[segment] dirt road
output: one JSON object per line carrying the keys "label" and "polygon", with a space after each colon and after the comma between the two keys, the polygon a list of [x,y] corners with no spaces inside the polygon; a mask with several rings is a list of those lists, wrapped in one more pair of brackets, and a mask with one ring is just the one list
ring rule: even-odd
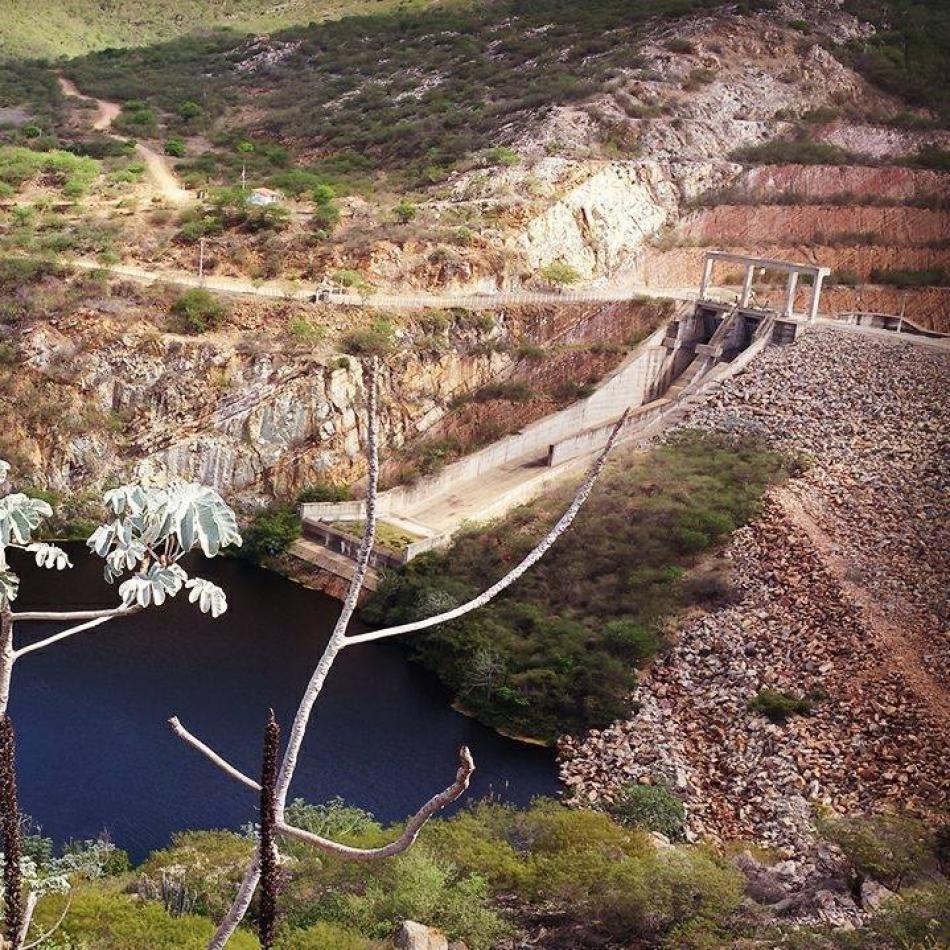
{"label": "dirt road", "polygon": [[[185,203],[190,199],[188,192],[182,188],[166,156],[141,143],[137,143],[134,149],[146,166],[146,170],[157,194],[171,203],[178,205]],[[60,88],[65,96],[95,103],[97,108],[91,127],[95,131],[103,132],[121,141],[128,141],[127,138],[111,131],[112,122],[121,113],[121,106],[117,103],[94,98],[81,93],[74,83],[62,76],[58,76]]]}

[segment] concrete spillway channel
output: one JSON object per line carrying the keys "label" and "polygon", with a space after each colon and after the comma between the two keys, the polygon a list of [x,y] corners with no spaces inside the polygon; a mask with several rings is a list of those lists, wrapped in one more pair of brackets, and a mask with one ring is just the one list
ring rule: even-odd
{"label": "concrete spillway channel", "polygon": [[[373,555],[374,567],[393,567],[429,550],[447,545],[462,523],[493,519],[540,494],[552,482],[583,469],[606,442],[609,433],[625,410],[632,409],[621,438],[643,437],[665,424],[684,403],[714,381],[741,369],[771,341],[777,325],[775,314],[703,302],[684,306],[669,323],[645,339],[588,397],[446,467],[437,475],[381,493],[378,503],[379,518],[418,538],[398,553],[378,544]],[[341,577],[350,575],[358,543],[353,536],[334,527],[336,523],[361,520],[366,513],[363,501],[304,504],[301,508],[304,535],[293,552]]]}

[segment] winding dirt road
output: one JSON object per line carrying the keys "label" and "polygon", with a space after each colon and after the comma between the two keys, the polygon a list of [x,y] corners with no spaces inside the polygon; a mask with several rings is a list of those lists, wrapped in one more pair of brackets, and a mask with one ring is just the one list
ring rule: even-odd
{"label": "winding dirt road", "polygon": [[[188,192],[182,188],[167,158],[147,145],[138,142],[135,146],[136,152],[146,166],[146,170],[157,194],[171,203],[181,205],[190,200]],[[95,103],[97,108],[91,127],[94,131],[104,132],[119,141],[128,141],[127,138],[111,131],[112,122],[121,113],[121,106],[117,103],[94,98],[81,93],[74,83],[63,76],[58,76],[60,88],[65,96]]]}

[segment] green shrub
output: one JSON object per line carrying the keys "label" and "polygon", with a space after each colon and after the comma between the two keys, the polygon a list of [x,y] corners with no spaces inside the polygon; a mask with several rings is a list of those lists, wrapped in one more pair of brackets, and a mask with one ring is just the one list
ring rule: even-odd
{"label": "green shrub", "polygon": [[789,693],[769,688],[765,688],[759,691],[749,704],[751,710],[764,716],[774,723],[782,724],[795,715],[809,715],[812,710],[812,702],[808,698],[798,697]]}
{"label": "green shrub", "polygon": [[622,824],[641,828],[660,833],[672,840],[683,839],[685,832],[685,809],[683,803],[664,787],[631,783],[625,786],[618,798],[610,805],[610,811]]}
{"label": "green shrub", "polygon": [[375,819],[372,814],[358,807],[349,805],[340,798],[335,798],[323,804],[311,804],[301,799],[294,799],[286,808],[287,821],[294,826],[321,836],[346,843],[357,843],[369,836],[374,838],[381,833],[382,827]]}
{"label": "green shrub", "polygon": [[300,313],[290,317],[287,324],[287,332],[291,339],[300,345],[315,346],[322,342],[326,335],[326,327],[313,323],[310,319]]}
{"label": "green shrub", "polygon": [[806,164],[851,165],[868,164],[868,159],[827,143],[798,140],[776,140],[762,145],[743,147],[732,152],[730,158],[735,161],[750,164]]}
{"label": "green shrub", "polygon": [[314,203],[319,206],[324,206],[329,205],[336,196],[336,192],[332,186],[324,182],[320,182],[312,189],[311,196]]}
{"label": "green shrub", "polygon": [[331,277],[334,282],[346,289],[352,289],[362,294],[367,294],[373,290],[373,285],[367,281],[365,277],[358,271],[346,269],[334,271]]}
{"label": "green shrub", "polygon": [[543,362],[547,357],[547,352],[542,346],[529,342],[523,342],[517,347],[515,354],[517,359],[532,362]]}
{"label": "green shrub", "polygon": [[198,103],[192,100],[186,100],[179,105],[178,110],[178,114],[182,119],[189,120],[196,117],[202,113],[202,108]]}
{"label": "green shrub", "polygon": [[383,317],[376,317],[370,326],[350,331],[346,333],[341,341],[341,347],[345,352],[353,355],[366,356],[373,355],[383,357],[392,353],[395,348],[395,330],[391,322]]}
{"label": "green shrub", "polygon": [[519,163],[520,158],[517,152],[511,148],[506,146],[498,146],[489,150],[486,157],[490,165],[504,165],[511,166]]}
{"label": "green shrub", "polygon": [[834,270],[831,276],[831,283],[842,286],[857,286],[862,283],[861,278],[855,270],[848,268],[842,268]]}
{"label": "green shrub", "polygon": [[296,507],[283,503],[273,503],[256,514],[244,535],[242,553],[249,558],[258,560],[283,554],[301,534],[301,523]]}
{"label": "green shrub", "polygon": [[469,398],[471,402],[480,403],[497,400],[502,400],[512,402],[524,402],[534,397],[535,393],[525,382],[512,382],[489,383],[481,387]]}
{"label": "green shrub", "polygon": [[660,942],[673,947],[690,947],[689,935],[708,927],[721,927],[741,905],[744,886],[743,878],[728,862],[703,849],[681,847],[650,855],[638,861],[621,862],[608,872],[606,886],[592,903],[594,911],[604,918],[611,932],[620,935],[637,935],[653,946]]}
{"label": "green shrub", "polygon": [[351,498],[351,492],[348,486],[320,482],[310,484],[300,492],[297,498],[297,504],[344,501]]}
{"label": "green shrub", "polygon": [[805,111],[801,117],[803,121],[814,124],[827,124],[841,117],[842,111],[840,108],[832,106],[821,106]]}
{"label": "green shrub", "polygon": [[[73,889],[68,898],[69,909],[54,940],[70,940],[70,950],[88,947],[98,950],[138,950],[146,947],[150,950],[203,950],[216,928],[209,918],[190,915],[172,917],[158,903],[138,901],[128,895],[103,891],[85,886]],[[36,929],[41,933],[54,925],[67,899],[59,896],[49,896],[40,901],[36,913]],[[228,945],[236,950],[257,950],[259,945],[256,938],[244,931],[238,931]]]}
{"label": "green shrub", "polygon": [[313,210],[311,218],[311,226],[313,230],[325,236],[329,236],[336,227],[340,219],[340,210],[335,204],[331,202],[325,203],[318,203]]}
{"label": "green shrub", "polygon": [[354,930],[324,921],[320,921],[305,929],[286,929],[279,935],[274,950],[373,950],[374,943]]}
{"label": "green shrub", "polygon": [[418,206],[413,202],[407,199],[402,199],[395,207],[393,211],[394,217],[397,222],[401,224],[407,224],[413,220],[418,214]]}
{"label": "green shrub", "polygon": [[908,815],[892,813],[868,816],[840,817],[820,814],[817,824],[819,833],[842,850],[858,880],[872,878],[895,890],[926,877],[936,868],[936,842],[933,833],[923,822]]}
{"label": "green shrub", "polygon": [[473,950],[490,950],[509,929],[499,914],[488,906],[489,889],[487,881],[478,874],[460,875],[451,864],[430,856],[425,849],[417,847],[392,860],[368,883],[362,893],[348,893],[343,897],[334,913],[336,919],[369,936],[382,939],[391,935],[402,920],[411,919],[439,927],[453,940],[462,940]]}
{"label": "green shrub", "polygon": [[165,154],[174,157],[181,157],[185,155],[186,151],[186,147],[184,141],[179,138],[168,138],[164,144],[164,150]]}
{"label": "green shrub", "polygon": [[185,332],[202,333],[219,326],[227,316],[227,308],[209,292],[201,288],[191,288],[183,293],[171,308],[171,312],[178,318],[181,329]]}
{"label": "green shrub", "polygon": [[912,288],[930,286],[950,286],[950,270],[942,267],[934,267],[925,269],[877,268],[873,269],[870,276],[871,282],[874,283],[894,286],[900,288]]}
{"label": "green shrub", "polygon": [[950,151],[933,145],[928,145],[923,147],[906,163],[914,166],[943,172],[950,171]]}
{"label": "green shrub", "polygon": [[563,262],[557,261],[547,265],[540,270],[540,276],[549,283],[561,286],[570,285],[576,283],[580,280],[580,273],[572,266]]}
{"label": "green shrub", "polygon": [[950,946],[950,885],[944,879],[903,891],[899,896],[886,902],[864,927],[854,934],[854,943],[844,943],[848,950],[899,948],[909,950],[930,950]]}
{"label": "green shrub", "polygon": [[632,618],[620,617],[605,623],[603,630],[604,643],[607,649],[628,661],[641,664],[656,655],[664,646],[663,636],[656,627],[650,628],[645,627]]}
{"label": "green shrub", "polygon": [[694,52],[695,48],[694,44],[688,39],[677,37],[667,40],[664,44],[667,50],[675,53],[686,54]]}

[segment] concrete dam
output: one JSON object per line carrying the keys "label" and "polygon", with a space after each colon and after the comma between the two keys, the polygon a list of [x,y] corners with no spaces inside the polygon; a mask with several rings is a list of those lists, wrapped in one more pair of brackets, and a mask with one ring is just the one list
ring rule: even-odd
{"label": "concrete dam", "polygon": [[[816,312],[824,268],[709,252],[700,300],[682,305],[671,320],[644,340],[589,396],[451,464],[435,475],[379,493],[377,504],[378,519],[416,538],[397,552],[377,542],[370,561],[374,568],[396,567],[429,550],[446,546],[462,524],[493,519],[539,495],[553,481],[584,469],[605,444],[610,433],[624,412],[630,410],[620,437],[624,440],[649,437],[675,418],[689,404],[722,379],[742,370],[766,347],[793,343],[800,327],[816,320],[869,333],[920,332],[913,325],[869,315],[845,315],[845,322],[821,319]],[[359,542],[355,523],[353,534],[338,526],[365,519],[364,500],[302,504],[303,537],[292,549],[295,554],[341,577],[350,577]],[[783,311],[757,309],[751,299],[752,273],[763,266],[788,272],[787,297]],[[718,260],[741,261],[749,270],[742,294],[732,302],[710,299],[708,284],[712,267]],[[800,316],[791,309],[799,276],[804,273],[811,279],[814,290],[809,312]]]}

